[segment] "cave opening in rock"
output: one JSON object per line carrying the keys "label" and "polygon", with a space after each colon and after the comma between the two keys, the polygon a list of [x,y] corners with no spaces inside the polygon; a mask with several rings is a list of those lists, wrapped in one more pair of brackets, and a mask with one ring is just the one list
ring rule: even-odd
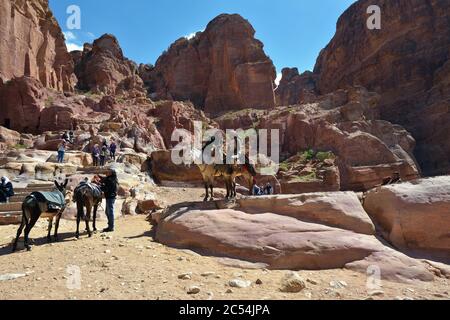
{"label": "cave opening in rock", "polygon": [[9,118],[5,118],[7,119],[4,119],[4,127],[8,129],[11,129],[11,120]]}

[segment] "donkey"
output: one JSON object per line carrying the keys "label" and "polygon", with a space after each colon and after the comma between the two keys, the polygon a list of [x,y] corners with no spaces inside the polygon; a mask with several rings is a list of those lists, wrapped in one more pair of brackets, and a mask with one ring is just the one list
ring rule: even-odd
{"label": "donkey", "polygon": [[[205,185],[206,194],[204,200],[205,202],[208,201],[209,195],[209,190],[211,190],[211,196],[210,201],[214,200],[213,185],[216,177],[223,177],[227,191],[226,199],[231,199],[236,197],[236,177],[242,176],[248,180],[251,192],[253,184],[253,179],[256,175],[256,171],[253,165],[251,165],[248,157],[246,155],[245,160],[245,164],[213,164],[209,165],[201,164],[198,167],[202,175]],[[202,149],[202,156],[205,149],[216,140],[213,136],[210,141],[206,142]],[[224,163],[227,163],[227,157],[224,153]]]}
{"label": "donkey", "polygon": [[[84,180],[74,191],[73,200],[77,205],[77,224],[76,237],[78,240],[80,235],[79,230],[79,226],[82,219],[86,222],[86,228],[89,237],[92,237],[92,233],[90,229],[89,223],[91,219],[91,214],[93,211],[93,232],[97,231],[96,225],[97,211],[99,206],[102,202],[103,196],[102,192],[100,188],[97,184],[93,183],[91,184]],[[84,214],[84,208],[86,208],[86,214]]]}
{"label": "donkey", "polygon": [[241,165],[239,164],[235,164],[231,165],[232,169],[232,174],[229,178],[231,185],[231,198],[235,198],[237,196],[236,189],[236,177],[240,177],[244,178],[247,183],[248,183],[250,195],[252,195],[252,189],[254,184],[254,180],[257,175],[257,172],[255,168],[249,161],[248,156],[245,159],[245,164]]}
{"label": "donkey", "polygon": [[56,181],[54,182],[56,187],[54,194],[64,200],[64,204],[60,210],[53,210],[49,207],[49,203],[41,196],[39,192],[34,192],[25,198],[22,205],[22,222],[17,232],[17,236],[14,242],[12,251],[15,252],[17,248],[18,241],[23,230],[25,228],[24,244],[27,251],[31,251],[31,247],[29,243],[29,233],[35,225],[39,218],[47,218],[49,222],[48,229],[47,241],[51,243],[51,232],[54,218],[56,218],[54,240],[58,242],[58,234],[59,222],[68,202],[66,197],[67,195],[66,189],[68,182],[67,178],[64,183],[60,184]]}

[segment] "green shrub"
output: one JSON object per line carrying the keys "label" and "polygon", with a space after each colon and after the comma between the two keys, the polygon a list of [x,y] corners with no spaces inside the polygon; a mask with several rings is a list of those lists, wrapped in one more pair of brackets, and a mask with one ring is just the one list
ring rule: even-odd
{"label": "green shrub", "polygon": [[323,162],[328,159],[332,159],[334,158],[334,154],[331,152],[318,152],[316,155],[316,159],[320,161],[321,162]]}

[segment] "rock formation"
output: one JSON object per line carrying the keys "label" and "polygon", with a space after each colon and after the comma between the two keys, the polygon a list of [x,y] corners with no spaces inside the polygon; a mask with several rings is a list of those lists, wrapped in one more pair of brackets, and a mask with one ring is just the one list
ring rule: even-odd
{"label": "rock formation", "polygon": [[48,5],[48,0],[25,1],[13,0],[1,0],[0,5],[0,53],[0,75],[4,80],[25,76],[33,77],[40,80],[44,87],[55,89],[59,91],[72,91],[76,81],[73,71],[73,62],[67,51],[64,36]]}
{"label": "rock formation", "polygon": [[[353,206],[357,215],[344,217],[348,212],[344,214],[339,207],[343,208],[347,205],[341,202],[340,194],[330,195],[311,197],[304,202],[298,197],[279,199],[292,210],[295,205],[306,210],[294,217],[289,217],[281,210],[274,212],[271,201],[273,197],[243,198],[236,207],[226,208],[219,202],[205,203],[185,203],[170,207],[165,211],[152,214],[153,223],[156,224],[156,239],[164,244],[176,247],[193,249],[207,254],[265,264],[269,269],[313,270],[345,268],[365,273],[370,265],[377,265],[381,270],[381,278],[397,281],[408,281],[413,280],[432,281],[434,277],[424,263],[410,258],[385,246],[374,236],[355,232],[355,221],[360,226],[371,226],[370,220],[364,211]],[[324,206],[329,208],[329,203],[336,208],[335,214],[340,217],[340,227],[331,227],[332,221],[322,216]],[[257,213],[253,213],[252,207],[258,208]],[[371,231],[365,227],[365,231]]]}
{"label": "rock formation", "polygon": [[399,249],[434,255],[450,259],[450,180],[448,176],[424,179],[408,183],[398,184],[375,189],[368,193],[364,202],[364,207],[373,220],[379,227],[386,239]]}
{"label": "rock formation", "polygon": [[316,96],[316,80],[317,76],[312,73],[308,71],[300,75],[297,68],[284,68],[282,71],[282,78],[279,85],[275,91],[276,95],[276,102],[278,106],[285,106],[298,104],[308,102],[309,98]]}
{"label": "rock formation", "polygon": [[[425,174],[433,175],[450,173],[450,141],[447,136],[450,129],[450,113],[449,109],[450,93],[450,22],[449,18],[450,2],[435,0],[401,0],[397,1],[381,0],[376,1],[362,0],[352,5],[339,19],[335,36],[319,56],[314,72],[318,77],[318,89],[322,94],[329,93],[348,85],[361,85],[380,94],[381,118],[402,125],[412,133],[418,144],[415,154]],[[368,5],[379,4],[382,14],[382,30],[370,30],[365,27],[368,16],[366,12]]]}
{"label": "rock formation", "polygon": [[[339,168],[341,188],[345,190],[367,190],[382,183],[384,179],[393,176],[397,171],[404,180],[416,179],[419,175],[413,154],[415,142],[411,135],[401,127],[379,119],[378,103],[379,96],[360,87],[351,87],[323,96],[311,96],[311,103],[276,108],[270,112],[260,113],[254,110],[245,110],[246,116],[241,113],[227,115],[216,119],[222,128],[235,128],[247,124],[244,128],[252,128],[256,122],[256,127],[262,129],[280,129],[280,150],[287,158],[310,149],[326,152],[331,151],[338,157],[336,163]],[[322,191],[327,190],[321,186],[320,189],[307,191]],[[253,121],[242,121],[250,118]]]}
{"label": "rock formation", "polygon": [[0,113],[0,124],[7,128],[21,132],[36,133],[39,127],[39,113],[43,107],[46,96],[46,92],[39,81],[33,78],[27,77],[23,77],[19,78],[15,78],[0,86],[0,105],[2,109]]}
{"label": "rock formation", "polygon": [[266,55],[263,50],[263,44],[254,38],[255,31],[250,24],[239,15],[222,14],[211,21],[204,32],[199,33],[192,39],[180,38],[158,59],[154,69],[149,70],[151,80],[149,90],[155,99],[189,100],[209,114],[215,115],[229,111],[248,108],[265,109],[273,108],[275,104],[273,89],[276,75],[272,61]]}
{"label": "rock formation", "polygon": [[72,56],[75,62],[75,72],[78,78],[78,88],[82,90],[113,95],[126,95],[129,97],[134,97],[145,96],[145,91],[142,80],[138,74],[138,68],[135,63],[125,58],[117,39],[112,35],[106,34],[94,41],[93,46],[86,44],[82,53],[78,51],[72,52]]}

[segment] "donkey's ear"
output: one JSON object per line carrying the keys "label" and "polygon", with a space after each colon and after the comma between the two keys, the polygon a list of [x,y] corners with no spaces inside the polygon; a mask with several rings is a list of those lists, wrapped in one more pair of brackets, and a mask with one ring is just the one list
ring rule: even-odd
{"label": "donkey's ear", "polygon": [[69,181],[70,180],[66,178],[65,181],[64,186],[62,187],[66,188],[68,184]]}
{"label": "donkey's ear", "polygon": [[54,182],[54,183],[57,188],[61,187],[60,186],[58,182],[57,181],[56,179]]}

